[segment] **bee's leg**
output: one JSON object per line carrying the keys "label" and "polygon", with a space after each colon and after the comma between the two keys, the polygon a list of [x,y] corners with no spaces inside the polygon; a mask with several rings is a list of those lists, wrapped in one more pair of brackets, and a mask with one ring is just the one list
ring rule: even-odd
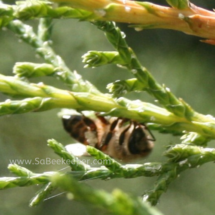
{"label": "bee's leg", "polygon": [[128,120],[125,122],[129,121],[129,125],[123,130],[119,137],[119,145],[123,145],[123,144],[125,137],[126,133],[130,128],[132,126],[133,122],[129,120]]}
{"label": "bee's leg", "polygon": [[109,125],[110,124],[108,120],[103,116],[99,115],[99,113],[95,113],[96,117],[100,120],[102,124],[107,125]]}
{"label": "bee's leg", "polygon": [[152,149],[154,144],[153,143],[148,141],[150,139],[147,139],[147,135],[145,130],[146,130],[140,123],[134,122],[133,121],[134,127],[129,138],[128,144],[127,146],[131,154],[136,155],[140,154],[145,155],[145,156],[149,154]]}
{"label": "bee's leg", "polygon": [[85,129],[85,131],[83,137],[84,135],[85,141],[86,142],[82,142],[86,145],[90,145],[94,147],[96,146],[98,142],[97,133],[97,127],[94,121],[95,120],[89,119],[91,118],[85,117],[83,114],[82,122],[84,123],[86,131]]}
{"label": "bee's leg", "polygon": [[121,121],[119,124],[119,127],[122,127],[124,123],[130,122],[129,123],[130,125],[131,121],[131,120],[127,118],[118,118],[122,120]]}
{"label": "bee's leg", "polygon": [[141,123],[139,124],[144,127],[145,131],[146,129],[149,134],[150,134],[151,138],[149,138],[146,140],[156,141],[156,139],[153,134],[150,130],[151,129],[147,129],[149,128],[145,125],[147,124]]}
{"label": "bee's leg", "polygon": [[87,117],[83,116],[83,121],[87,127],[88,126],[90,129],[90,131],[96,131],[97,129],[97,127],[94,121],[91,119]]}
{"label": "bee's leg", "polygon": [[99,149],[103,151],[106,150],[107,146],[108,146],[109,142],[111,139],[114,133],[114,129],[115,129],[120,119],[121,118],[118,118],[116,119],[111,123],[110,128],[106,136],[102,141],[99,147]]}

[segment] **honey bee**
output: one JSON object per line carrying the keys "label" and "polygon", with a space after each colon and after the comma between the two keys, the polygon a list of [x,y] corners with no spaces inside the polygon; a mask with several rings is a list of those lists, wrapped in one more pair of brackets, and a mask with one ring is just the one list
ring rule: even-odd
{"label": "honey bee", "polygon": [[97,113],[95,119],[90,118],[83,115],[64,115],[62,118],[64,129],[75,139],[81,143],[92,146],[102,151],[108,155],[118,160],[125,162],[131,161],[131,160],[147,156],[152,150],[154,143],[155,139],[152,134],[147,128],[145,124],[125,118],[120,118],[112,117],[108,119],[102,116]]}

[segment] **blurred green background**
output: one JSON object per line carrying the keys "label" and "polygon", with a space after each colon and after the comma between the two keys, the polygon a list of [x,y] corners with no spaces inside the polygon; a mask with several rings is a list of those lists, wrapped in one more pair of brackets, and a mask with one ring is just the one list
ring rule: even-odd
{"label": "blurred green background", "polygon": [[[195,110],[204,114],[215,115],[215,70],[215,47],[199,42],[199,38],[168,30],[145,30],[141,32],[137,32],[123,24],[119,25],[126,34],[129,45],[133,48],[143,65],[149,69],[153,75],[161,84],[165,83],[177,97],[181,97],[191,105]],[[0,176],[13,176],[6,170],[10,159],[59,158],[47,146],[47,139],[54,138],[65,145],[73,141],[62,128],[61,121],[57,116],[58,109],[45,112],[0,117]],[[92,82],[103,92],[107,92],[106,85],[118,79],[123,79],[133,77],[126,71],[111,65],[93,69],[84,69],[80,57],[89,50],[113,50],[101,31],[89,23],[75,20],[54,20],[53,25],[53,46],[57,53],[61,55],[71,69],[76,70],[86,79]],[[214,201],[215,195],[214,177],[215,178],[214,164],[208,164],[197,169],[193,169],[183,173],[169,188],[167,192],[161,198],[157,207],[166,215],[175,214],[198,215],[203,214],[214,215],[215,207]],[[28,202],[39,188],[35,186],[26,188],[17,188],[0,191],[0,214],[9,215],[14,213],[23,215],[32,214],[50,214],[54,215],[63,214],[103,214],[104,212],[93,209],[77,202],[68,200],[65,194],[49,199],[39,206],[34,208],[28,208]],[[43,60],[36,57],[33,49],[21,41],[11,31],[0,31],[0,72],[5,75],[12,75],[12,69],[15,62],[43,62]],[[151,189],[156,178],[146,178],[142,177],[134,179],[118,179],[107,181],[98,180],[83,182],[92,187],[99,188],[111,191],[115,188],[119,188],[128,193],[141,196],[146,189]],[[162,154],[167,144],[180,142],[179,138],[168,135],[163,135],[153,132],[157,139],[154,151],[148,158],[139,162],[154,162],[165,161]],[[58,170],[63,166],[53,165],[24,165],[35,172]],[[31,79],[34,83],[41,82],[65,89],[63,85],[53,78],[43,78],[41,79]],[[139,99],[154,103],[154,99],[144,93],[128,95],[129,99]],[[215,2],[208,0],[195,0],[193,3],[208,9],[215,7]],[[163,1],[153,0],[153,3],[168,5]],[[36,30],[37,21],[26,22],[33,25]],[[6,95],[0,94],[0,101],[7,99]],[[209,145],[213,147],[214,141]]]}

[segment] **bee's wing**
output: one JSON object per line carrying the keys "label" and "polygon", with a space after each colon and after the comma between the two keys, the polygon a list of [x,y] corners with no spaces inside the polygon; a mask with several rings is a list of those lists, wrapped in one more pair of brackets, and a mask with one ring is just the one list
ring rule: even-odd
{"label": "bee's wing", "polygon": [[87,149],[86,145],[84,145],[80,143],[75,143],[73,144],[69,144],[65,146],[66,150],[71,154],[78,157],[85,156],[91,156],[87,153]]}

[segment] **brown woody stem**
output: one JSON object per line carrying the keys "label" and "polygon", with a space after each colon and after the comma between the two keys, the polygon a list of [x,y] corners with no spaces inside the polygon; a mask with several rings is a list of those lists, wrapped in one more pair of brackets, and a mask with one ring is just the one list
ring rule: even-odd
{"label": "brown woody stem", "polygon": [[215,39],[215,13],[211,11],[206,10],[196,6],[190,3],[188,8],[183,9],[179,9],[165,6],[162,6],[147,2],[143,2],[115,0],[51,0],[59,3],[63,2],[66,3],[70,6],[76,8],[83,9],[94,13],[93,19],[97,20],[112,21],[127,23],[136,25],[139,29],[150,28],[157,28],[170,29],[184,32],[184,33],[197,36],[204,38],[211,39]]}

